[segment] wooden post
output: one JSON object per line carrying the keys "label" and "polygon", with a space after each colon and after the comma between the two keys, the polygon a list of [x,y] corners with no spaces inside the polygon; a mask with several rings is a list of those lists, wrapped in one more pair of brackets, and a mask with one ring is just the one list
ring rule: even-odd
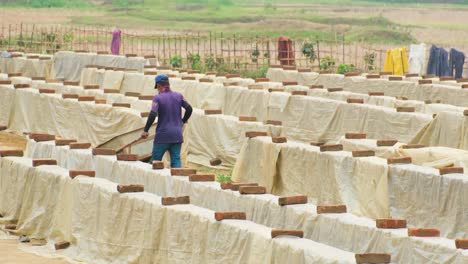
{"label": "wooden post", "polygon": [[270,38],[267,38],[267,49],[268,61],[268,65],[269,67],[271,63],[271,59],[270,44]]}
{"label": "wooden post", "polygon": [[209,38],[210,51],[210,55],[212,55],[212,33],[210,30],[209,36],[210,40]]}
{"label": "wooden post", "polygon": [[317,40],[317,56],[319,69],[320,71],[320,42],[321,41]]}
{"label": "wooden post", "polygon": [[345,35],[343,32],[342,39],[342,53],[343,51],[342,58],[342,63],[345,64]]}
{"label": "wooden post", "polygon": [[198,32],[197,37],[197,43],[198,41],[197,46],[197,54],[200,54],[200,32]]}
{"label": "wooden post", "polygon": [[8,40],[8,49],[10,49],[11,41],[11,24],[9,24]]}
{"label": "wooden post", "polygon": [[233,34],[233,51],[234,63],[234,67],[236,67],[236,36],[237,35]]}

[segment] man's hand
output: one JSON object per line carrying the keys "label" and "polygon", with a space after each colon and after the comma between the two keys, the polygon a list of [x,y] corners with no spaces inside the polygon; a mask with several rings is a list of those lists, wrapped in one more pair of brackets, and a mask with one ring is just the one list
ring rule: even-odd
{"label": "man's hand", "polygon": [[141,134],[141,138],[146,139],[149,135],[149,133],[148,132],[144,132]]}

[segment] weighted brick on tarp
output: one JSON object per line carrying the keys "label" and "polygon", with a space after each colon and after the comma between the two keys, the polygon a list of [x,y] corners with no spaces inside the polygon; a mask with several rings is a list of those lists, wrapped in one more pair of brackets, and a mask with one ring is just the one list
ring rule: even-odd
{"label": "weighted brick on tarp", "polygon": [[200,77],[199,82],[204,83],[213,83],[214,81],[212,79],[208,78],[201,78]]}
{"label": "weighted brick on tarp", "polygon": [[0,80],[0,85],[11,85],[12,83],[12,81],[10,80]]}
{"label": "weighted brick on tarp", "polygon": [[195,80],[197,79],[193,76],[185,76],[180,79],[184,80]]}
{"label": "weighted brick on tarp", "polygon": [[140,192],[144,192],[144,186],[140,184],[120,184],[118,185],[117,186],[117,191],[120,193],[129,193]]}
{"label": "weighted brick on tarp", "polygon": [[79,85],[79,81],[64,81],[63,83],[64,85],[73,86],[77,86]]}
{"label": "weighted brick on tarp", "polygon": [[408,78],[415,77],[419,77],[419,74],[413,73],[408,73],[410,74],[405,74],[405,77]]}
{"label": "weighted brick on tarp", "polygon": [[455,239],[455,245],[457,249],[468,249],[468,239],[466,238],[458,238],[460,239]]}
{"label": "weighted brick on tarp", "polygon": [[27,55],[26,58],[29,59],[39,59],[39,55]]}
{"label": "weighted brick on tarp", "polygon": [[298,195],[296,196],[287,196],[279,197],[278,199],[278,203],[280,206],[298,204],[307,204],[307,202],[308,200],[306,195]]}
{"label": "weighted brick on tarp", "polygon": [[159,73],[156,71],[146,71],[145,70],[144,75],[156,75]]}
{"label": "weighted brick on tarp", "polygon": [[13,156],[20,157],[24,156],[24,154],[23,150],[19,149],[10,149],[6,150],[0,150],[0,157],[4,157]]}
{"label": "weighted brick on tarp", "polygon": [[219,158],[214,158],[209,161],[209,162],[211,166],[217,166],[221,164],[222,164],[222,160]]}
{"label": "weighted brick on tarp", "polygon": [[82,87],[86,90],[99,89],[99,85],[91,84],[89,85],[85,85]]}
{"label": "weighted brick on tarp", "polygon": [[396,108],[397,112],[415,112],[415,107],[398,107]]}
{"label": "weighted brick on tarp", "polygon": [[9,73],[7,74],[8,78],[13,77],[21,77],[22,75],[22,73],[18,73],[20,72],[16,73]]}
{"label": "weighted brick on tarp", "polygon": [[303,238],[304,234],[305,233],[301,230],[289,229],[272,229],[271,232],[271,238],[275,238],[279,236],[293,236],[301,238]]}
{"label": "weighted brick on tarp", "polygon": [[345,136],[346,139],[366,139],[366,133],[346,133]]}
{"label": "weighted brick on tarp", "polygon": [[439,79],[439,81],[453,81],[455,80],[454,77],[450,76],[440,76]]}
{"label": "weighted brick on tarp", "polygon": [[79,95],[77,94],[64,93],[63,95],[62,93],[62,98],[65,99],[78,99],[79,97]]}
{"label": "weighted brick on tarp", "polygon": [[137,92],[127,92],[126,91],[125,96],[134,97],[139,97],[141,94]]}
{"label": "weighted brick on tarp", "polygon": [[14,88],[16,89],[20,89],[29,88],[32,86],[29,84],[14,84]]}
{"label": "weighted brick on tarp", "polygon": [[317,205],[316,211],[317,209],[317,214],[338,213],[345,213],[347,212],[347,208],[346,205]]}
{"label": "weighted brick on tarp", "polygon": [[344,76],[347,77],[352,77],[361,75],[357,72],[347,72],[349,73],[345,73]]}
{"label": "weighted brick on tarp", "polygon": [[394,157],[392,158],[388,158],[387,160],[387,164],[411,164],[412,162],[412,161],[411,157]]}
{"label": "weighted brick on tarp", "polygon": [[404,79],[400,76],[391,76],[387,78],[389,79],[387,80],[392,81],[401,81]]}
{"label": "weighted brick on tarp", "polygon": [[282,92],[286,91],[282,88],[270,88],[267,90],[271,93],[272,92]]}
{"label": "weighted brick on tarp", "polygon": [[268,67],[271,68],[282,68],[282,66],[278,64],[272,64]]}
{"label": "weighted brick on tarp", "polygon": [[176,176],[187,176],[198,173],[196,169],[188,168],[171,168],[171,175]]}
{"label": "weighted brick on tarp", "polygon": [[246,137],[251,138],[262,136],[267,136],[267,132],[259,131],[248,131],[245,133]]}
{"label": "weighted brick on tarp", "polygon": [[422,85],[427,84],[432,84],[432,80],[423,79],[425,80],[420,80],[419,79],[418,84]]}
{"label": "weighted brick on tarp", "polygon": [[408,98],[404,96],[396,96],[394,97],[398,100],[408,100]]}
{"label": "weighted brick on tarp", "polygon": [[131,104],[129,103],[113,103],[112,106],[115,107],[131,108]]}
{"label": "weighted brick on tarp", "polygon": [[139,98],[137,99],[142,100],[149,100],[149,101],[153,100],[154,96],[152,95],[141,95],[137,97]]}
{"label": "weighted brick on tarp", "polygon": [[236,183],[232,182],[230,186],[232,187],[230,189],[234,191],[239,191],[239,188],[245,186],[258,186],[258,183]]}
{"label": "weighted brick on tarp", "polygon": [[375,151],[371,150],[353,150],[352,152],[352,156],[355,157],[368,157],[375,156]]}
{"label": "weighted brick on tarp", "polygon": [[131,53],[127,54],[124,55],[127,57],[137,57],[137,54]]}
{"label": "weighted brick on tarp", "polygon": [[362,104],[364,103],[364,99],[360,98],[348,98],[347,101],[347,103]]}
{"label": "weighted brick on tarp", "polygon": [[93,148],[92,150],[92,154],[95,155],[116,155],[116,150],[109,148]]}
{"label": "weighted brick on tarp", "polygon": [[427,147],[425,145],[419,144],[405,144],[407,145],[402,145],[402,148],[405,149],[415,149]]}
{"label": "weighted brick on tarp", "polygon": [[275,143],[285,143],[287,142],[287,138],[285,137],[281,137],[281,136],[279,137],[272,137],[272,142]]}
{"label": "weighted brick on tarp", "polygon": [[292,91],[291,94],[292,95],[306,96],[308,95],[307,91]]}
{"label": "weighted brick on tarp", "polygon": [[55,140],[55,145],[58,146],[67,146],[71,144],[69,143],[74,143],[78,141],[74,139],[66,139],[62,138],[58,138],[56,139]]}
{"label": "weighted brick on tarp", "polygon": [[232,189],[232,184],[234,183],[230,182],[221,182],[220,185],[221,189],[225,190],[228,189]]}
{"label": "weighted brick on tarp", "polygon": [[224,76],[228,79],[233,78],[240,78],[241,77],[240,74],[227,74]]}
{"label": "weighted brick on tarp", "polygon": [[440,230],[437,228],[408,228],[408,236],[423,237],[439,237],[440,235]]}
{"label": "weighted brick on tarp", "polygon": [[55,250],[59,250],[68,248],[70,246],[70,242],[66,241],[60,241],[62,242],[58,242],[54,244]]}
{"label": "weighted brick on tarp", "polygon": [[204,112],[205,115],[218,115],[222,114],[222,110],[220,109],[205,109]]}
{"label": "weighted brick on tarp", "polygon": [[280,126],[282,125],[282,121],[274,120],[267,120],[265,123],[269,125]]}
{"label": "weighted brick on tarp", "polygon": [[161,197],[161,204],[165,206],[175,205],[180,204],[190,204],[190,197],[188,196],[179,196],[177,197]]}
{"label": "weighted brick on tarp", "polygon": [[107,94],[119,94],[120,92],[120,90],[116,89],[104,89],[104,93]]}
{"label": "weighted brick on tarp", "polygon": [[39,91],[39,93],[44,94],[54,94],[55,92],[55,90],[53,89],[44,88],[40,88]]}
{"label": "weighted brick on tarp", "polygon": [[268,82],[271,80],[268,78],[257,78],[256,77],[255,82]]}
{"label": "weighted brick on tarp", "polygon": [[309,88],[312,89],[324,89],[324,85],[318,84],[314,85],[310,85]]}
{"label": "weighted brick on tarp", "polygon": [[296,70],[300,73],[312,72],[312,69],[310,68],[299,68]]}
{"label": "weighted brick on tarp", "polygon": [[32,162],[32,166],[35,167],[45,165],[57,165],[57,161],[54,159],[49,158],[46,158],[42,159],[33,159]]}
{"label": "weighted brick on tarp", "polygon": [[155,160],[154,162],[153,160],[152,166],[153,170],[160,170],[165,168],[165,165],[163,161],[161,161]]}
{"label": "weighted brick on tarp", "polygon": [[331,74],[334,73],[330,70],[321,70],[320,69],[319,74]]}
{"label": "weighted brick on tarp", "polygon": [[389,71],[382,71],[378,73],[380,74],[378,75],[382,76],[393,75],[393,72]]}
{"label": "weighted brick on tarp", "polygon": [[464,174],[464,168],[462,167],[444,167],[446,168],[441,168],[439,169],[439,173],[440,175],[451,174]]}
{"label": "weighted brick on tarp", "polygon": [[189,175],[189,181],[192,182],[202,182],[215,181],[215,175],[213,174],[191,174],[193,175]]}
{"label": "weighted brick on tarp", "polygon": [[150,112],[141,112],[140,115],[142,118],[146,118],[149,117]]}
{"label": "weighted brick on tarp", "polygon": [[49,83],[61,83],[63,82],[57,79],[46,79],[46,82]]}
{"label": "weighted brick on tarp", "polygon": [[239,193],[242,194],[265,194],[266,192],[266,188],[262,186],[239,186]]}
{"label": "weighted brick on tarp", "polygon": [[122,161],[137,161],[138,159],[138,155],[136,154],[118,154],[117,156],[117,160]]}
{"label": "weighted brick on tarp", "polygon": [[5,227],[6,230],[16,230],[17,227],[16,224],[6,224]]}
{"label": "weighted brick on tarp", "polygon": [[263,85],[259,84],[250,84],[246,87],[250,90],[262,90],[264,89]]}
{"label": "weighted brick on tarp", "polygon": [[328,88],[327,91],[330,92],[338,92],[343,91],[343,88]]}
{"label": "weighted brick on tarp", "polygon": [[31,80],[36,81],[44,81],[47,79],[44,77],[31,77]]}
{"label": "weighted brick on tarp", "polygon": [[91,147],[91,143],[70,143],[69,145],[70,149],[87,149]]}
{"label": "weighted brick on tarp", "polygon": [[407,221],[404,219],[382,218],[384,219],[376,219],[376,226],[377,228],[392,229],[406,228],[407,226]]}
{"label": "weighted brick on tarp", "polygon": [[384,139],[382,140],[377,140],[376,143],[377,146],[394,146],[397,142],[398,144],[398,140],[388,139]]}
{"label": "weighted brick on tarp", "polygon": [[95,104],[106,104],[107,102],[107,100],[105,99],[95,99]]}
{"label": "weighted brick on tarp", "polygon": [[285,70],[296,70],[297,69],[296,66],[292,65],[284,65],[281,67]]}
{"label": "weighted brick on tarp", "polygon": [[39,133],[33,132],[29,134],[29,138],[32,139],[37,142],[48,141],[50,141],[55,140],[55,136],[53,135],[48,134],[44,133]]}
{"label": "weighted brick on tarp", "polygon": [[355,259],[357,264],[365,264],[363,263],[370,264],[378,264],[391,263],[391,255],[386,253],[363,253],[361,254],[355,254]]}
{"label": "weighted brick on tarp", "polygon": [[468,82],[468,78],[460,78],[455,80],[457,81],[455,82],[459,83],[463,83]]}
{"label": "weighted brick on tarp", "polygon": [[187,72],[189,74],[198,74],[201,72],[198,70],[188,69]]}
{"label": "weighted brick on tarp", "polygon": [[76,177],[80,175],[90,177],[95,177],[96,173],[95,171],[91,170],[70,170],[69,173],[69,177],[73,179]]}
{"label": "weighted brick on tarp", "polygon": [[206,72],[205,75],[215,75],[218,73],[216,72]]}
{"label": "weighted brick on tarp", "polygon": [[144,69],[155,68],[157,68],[157,65],[144,65]]}
{"label": "weighted brick on tarp", "polygon": [[343,145],[341,144],[332,144],[328,145],[322,145],[320,146],[320,150],[321,152],[334,151],[342,151],[343,149]]}
{"label": "weighted brick on tarp", "polygon": [[6,130],[7,128],[8,127],[4,125],[0,125],[0,131]]}
{"label": "weighted brick on tarp", "polygon": [[380,77],[380,75],[378,74],[368,74],[367,76],[366,74],[366,79],[379,79]]}
{"label": "weighted brick on tarp", "polygon": [[258,119],[254,116],[239,116],[239,121],[252,122],[256,122],[257,120]]}
{"label": "weighted brick on tarp", "polygon": [[325,145],[325,143],[321,142],[310,142],[310,145],[318,147]]}
{"label": "weighted brick on tarp", "polygon": [[79,96],[78,99],[78,101],[83,102],[91,102],[95,101],[95,96]]}
{"label": "weighted brick on tarp", "polygon": [[367,95],[372,96],[384,96],[384,92],[372,91],[367,93],[369,94]]}
{"label": "weighted brick on tarp", "polygon": [[215,212],[214,216],[216,221],[227,220],[231,219],[238,220],[246,220],[246,213],[244,212]]}
{"label": "weighted brick on tarp", "polygon": [[144,55],[143,58],[148,59],[152,59],[156,58],[156,55]]}
{"label": "weighted brick on tarp", "polygon": [[467,109],[465,110],[464,111],[464,116],[468,116],[468,109]]}
{"label": "weighted brick on tarp", "polygon": [[296,81],[284,81],[282,82],[283,86],[298,85],[298,82]]}

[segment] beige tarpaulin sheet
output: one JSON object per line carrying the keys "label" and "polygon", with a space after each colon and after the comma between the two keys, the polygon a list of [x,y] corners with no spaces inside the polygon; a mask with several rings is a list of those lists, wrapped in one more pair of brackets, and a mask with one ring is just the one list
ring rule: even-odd
{"label": "beige tarpaulin sheet", "polygon": [[0,83],[0,125],[8,126],[10,120],[11,112],[15,99],[15,90],[13,86],[14,85],[1,85]]}
{"label": "beige tarpaulin sheet", "polygon": [[[23,76],[30,77],[40,77],[51,78],[53,77],[51,73],[52,66],[53,62],[52,59],[45,60],[33,59],[29,59],[26,57],[4,58],[0,57],[0,72],[9,73],[22,73]],[[43,57],[43,55],[40,56]]]}
{"label": "beige tarpaulin sheet", "polygon": [[[305,231],[304,237],[352,252],[386,252],[392,254],[392,260],[398,263],[427,263],[429,259],[431,263],[462,263],[467,257],[462,251],[455,249],[453,240],[448,240],[444,238],[408,238],[406,229],[377,229],[373,220],[349,214],[325,214],[317,215],[314,204],[285,206],[278,206],[278,197],[273,195],[247,196],[241,195],[237,192],[221,189],[219,183],[213,182],[189,182],[186,177],[171,176],[168,169],[156,171],[151,169],[151,165],[139,162],[132,162],[116,161],[115,156],[94,156],[93,161],[98,177],[102,177],[118,183],[141,183],[145,185],[145,190],[160,196],[171,196],[190,195],[192,204],[210,209],[214,211],[245,211],[248,219],[260,224],[276,228],[297,228]],[[48,142],[37,143],[29,141],[28,146],[33,143],[37,152],[51,153]],[[69,158],[83,160],[82,154],[74,150],[68,150]],[[339,236],[333,235],[337,233],[342,234]],[[64,147],[54,147],[60,149]]]}

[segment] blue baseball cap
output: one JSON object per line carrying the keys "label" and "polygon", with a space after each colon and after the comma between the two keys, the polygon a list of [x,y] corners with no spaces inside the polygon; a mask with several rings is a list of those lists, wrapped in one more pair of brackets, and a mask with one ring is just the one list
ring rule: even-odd
{"label": "blue baseball cap", "polygon": [[160,74],[155,77],[155,88],[159,82],[159,84],[167,84],[169,83],[169,79],[167,75],[163,74]]}

